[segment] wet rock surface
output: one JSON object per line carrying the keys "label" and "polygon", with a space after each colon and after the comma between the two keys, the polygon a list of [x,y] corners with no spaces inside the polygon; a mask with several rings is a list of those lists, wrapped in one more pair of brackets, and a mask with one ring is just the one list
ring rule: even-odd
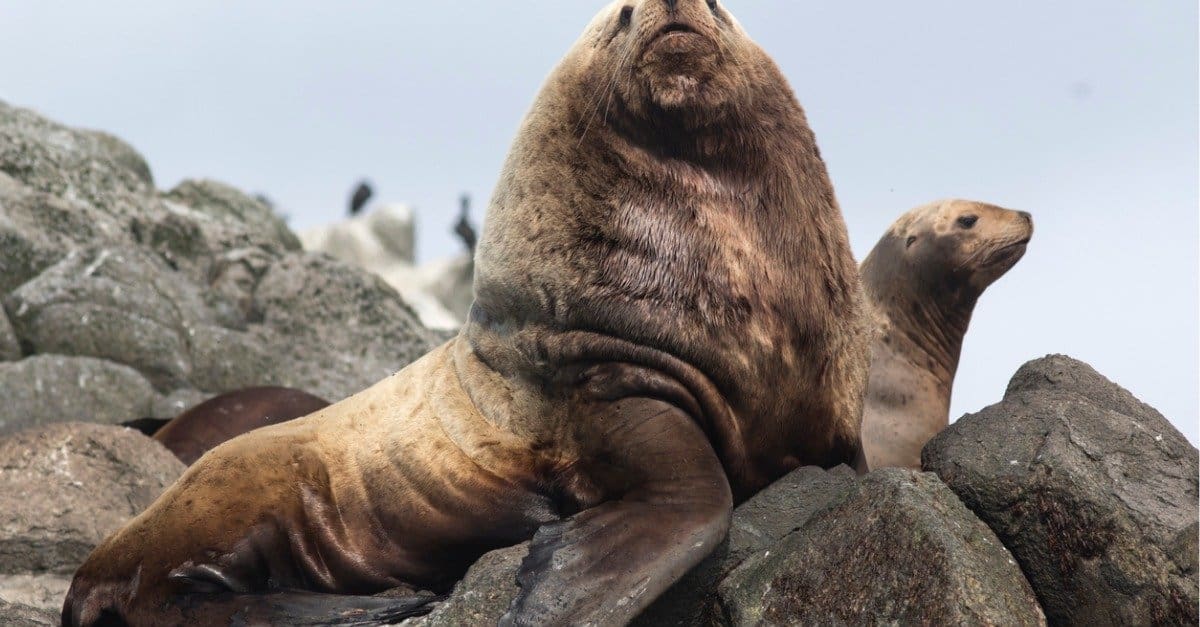
{"label": "wet rock surface", "polygon": [[1160,414],[1080,361],[1057,355],[1029,362],[1014,375],[1002,402],[961,419],[925,446],[923,467],[937,473],[970,509],[991,527],[1016,557],[1054,624],[1195,624],[1197,617],[1197,450]]}

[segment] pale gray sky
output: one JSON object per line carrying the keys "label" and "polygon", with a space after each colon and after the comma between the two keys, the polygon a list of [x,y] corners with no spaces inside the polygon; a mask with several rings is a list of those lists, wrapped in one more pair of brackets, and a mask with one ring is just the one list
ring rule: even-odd
{"label": "pale gray sky", "polygon": [[[1198,439],[1198,285],[1197,3],[1189,1],[1074,0],[990,3],[920,0],[901,3],[776,0],[726,0],[750,33],[779,62],[808,113],[831,172],[857,253],[864,256],[894,217],[916,205],[942,197],[966,197],[1031,211],[1038,227],[1026,258],[983,296],[968,336],[955,390],[953,417],[999,400],[1009,376],[1027,359],[1058,351],[1081,358],[1162,411],[1195,443]],[[339,218],[354,180],[366,175],[375,182],[379,199],[412,203],[418,208],[420,257],[428,259],[459,251],[450,233],[460,191],[473,194],[478,221],[516,126],[544,77],[602,3],[570,0],[355,1],[111,0],[101,3],[7,2],[0,6],[0,98],[73,125],[104,129],[129,141],[147,157],[161,188],[188,177],[214,177],[273,198],[300,229]]]}

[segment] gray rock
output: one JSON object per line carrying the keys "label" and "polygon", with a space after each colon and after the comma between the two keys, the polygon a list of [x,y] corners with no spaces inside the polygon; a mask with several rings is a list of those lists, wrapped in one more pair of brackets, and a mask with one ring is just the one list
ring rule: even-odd
{"label": "gray rock", "polygon": [[413,627],[456,627],[460,625],[496,625],[519,591],[516,581],[516,573],[522,561],[528,552],[528,542],[487,553],[476,562],[446,600],[440,603],[429,614],[404,621],[399,624]]}
{"label": "gray rock", "polygon": [[143,158],[121,140],[101,132],[70,128],[46,119],[29,110],[12,107],[0,101],[0,171],[36,190],[62,198],[81,201],[125,221],[139,213],[139,209],[154,191],[150,170]]}
{"label": "gray rock", "polygon": [[226,184],[210,180],[186,180],[166,194],[167,198],[224,221],[233,223],[259,233],[276,242],[285,250],[297,251],[302,249],[300,241],[283,220],[267,205]]}
{"label": "gray rock", "polygon": [[260,282],[254,296],[254,308],[262,313],[263,341],[274,358],[274,384],[300,388],[334,402],[360,390],[393,373],[430,350],[434,345],[434,338],[420,323],[413,312],[393,289],[376,276],[350,265],[319,254],[294,254],[286,257],[271,267]]}
{"label": "gray rock", "polygon": [[0,296],[9,292],[32,278],[67,255],[70,250],[88,244],[118,243],[128,239],[116,221],[82,202],[63,199],[33,189],[0,171]]}
{"label": "gray rock", "polygon": [[716,593],[718,584],[748,557],[776,544],[788,534],[801,527],[816,514],[836,506],[856,488],[855,472],[844,465],[829,471],[814,467],[804,467],[796,470],[761,491],[735,509],[728,538],[711,556],[687,574],[649,607],[634,621],[635,625],[653,626],[666,625],[688,626],[713,622],[718,617]]}
{"label": "gray rock", "polygon": [[116,424],[148,415],[157,396],[152,387],[139,373],[127,367],[94,358],[38,355],[15,362],[0,362],[0,390],[4,390],[4,399],[0,406],[0,436],[29,426],[71,421]]}
{"label": "gray rock", "polygon": [[22,349],[18,339],[4,310],[0,306],[0,362],[19,360],[22,356]]}
{"label": "gray rock", "polygon": [[134,430],[118,427],[77,423],[63,423],[21,431],[0,441],[0,570],[0,574],[71,574],[89,553],[106,536],[150,504],[169,485],[183,473],[184,465],[163,446]]}
{"label": "gray rock", "polygon": [[[853,471],[843,466],[831,471],[810,467],[798,469],[740,505],[734,512],[729,538],[712,555],[690,572],[635,620],[636,625],[694,625],[710,622],[718,582],[744,559],[764,547],[772,545],[817,513],[833,507],[854,490],[856,481]],[[479,559],[448,598],[427,616],[410,620],[404,625],[494,624],[507,609],[518,592],[516,574],[522,560],[528,551],[528,542],[491,552]]]}
{"label": "gray rock", "polygon": [[184,311],[203,314],[200,297],[170,278],[171,271],[157,258],[132,248],[103,248],[71,254],[5,298],[4,303],[19,339],[36,352],[103,358],[135,368],[162,389],[171,389],[186,381],[191,370],[186,337]]}
{"label": "gray rock", "polygon": [[251,386],[272,385],[276,382],[278,365],[274,357],[260,339],[259,335],[212,326],[198,326],[189,330],[192,348],[193,371],[191,381],[195,387],[205,390],[228,391]]}
{"label": "gray rock", "polygon": [[35,607],[22,604],[9,602],[0,596],[0,617],[3,617],[5,627],[53,627],[59,625],[61,609],[52,611],[48,609]]}
{"label": "gray rock", "polygon": [[1051,356],[1024,364],[1011,381],[1002,402],[962,418],[924,447],[923,466],[937,473],[979,517],[991,527],[1016,557],[1042,602],[1050,622],[1057,624],[1195,624],[1197,619],[1197,451],[1163,416],[1083,363],[1064,356]]}
{"label": "gray rock", "polygon": [[719,586],[721,613],[716,622],[781,625],[800,624],[844,625],[863,624],[988,624],[1038,625],[1046,623],[1036,599],[1017,565],[999,540],[934,475],[886,468],[866,476],[839,505],[818,514],[779,543],[746,559]]}
{"label": "gray rock", "polygon": [[[61,610],[66,593],[70,585],[70,580],[67,576],[50,574],[25,574],[21,575],[0,575],[0,607],[5,602],[46,611],[57,615]],[[5,615],[0,611],[0,617]]]}
{"label": "gray rock", "polygon": [[189,388],[180,388],[167,395],[155,400],[148,414],[144,417],[164,419],[173,418],[216,395]]}

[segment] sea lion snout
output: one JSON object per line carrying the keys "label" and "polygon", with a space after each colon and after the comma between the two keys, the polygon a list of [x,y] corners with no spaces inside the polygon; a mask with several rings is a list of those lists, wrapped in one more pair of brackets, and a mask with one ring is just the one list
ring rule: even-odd
{"label": "sea lion snout", "polygon": [[117,597],[125,586],[111,582],[95,584],[87,577],[77,577],[73,581],[64,602],[60,623],[64,627],[100,627],[122,625],[126,623],[118,611]]}

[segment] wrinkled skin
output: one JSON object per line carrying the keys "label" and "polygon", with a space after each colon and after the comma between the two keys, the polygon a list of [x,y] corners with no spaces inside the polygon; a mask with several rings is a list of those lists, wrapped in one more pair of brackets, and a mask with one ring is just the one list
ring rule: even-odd
{"label": "wrinkled skin", "polygon": [[863,282],[877,321],[878,333],[871,347],[870,377],[862,424],[863,450],[868,468],[893,467],[921,468],[921,448],[948,424],[951,393],[963,342],[976,302],[984,290],[1021,260],[1034,229],[1031,214],[966,200],[946,200],[918,207],[898,218],[861,265]]}
{"label": "wrinkled skin", "polygon": [[625,623],[716,547],[726,534],[732,505],[799,465],[849,463],[857,452],[869,337],[861,286],[831,185],[802,111],[779,71],[720,4],[696,0],[629,0],[603,9],[548,79],[519,131],[495,191],[476,255],[476,299],[461,335],[392,377],[313,416],[251,432],[211,451],[144,513],[100,546],[76,575],[64,609],[64,624],[89,625],[108,615],[149,624],[344,613],[346,598],[263,594],[281,588],[360,595],[403,584],[444,591],[483,551],[533,538],[519,575],[521,592],[503,621],[510,624]]}

